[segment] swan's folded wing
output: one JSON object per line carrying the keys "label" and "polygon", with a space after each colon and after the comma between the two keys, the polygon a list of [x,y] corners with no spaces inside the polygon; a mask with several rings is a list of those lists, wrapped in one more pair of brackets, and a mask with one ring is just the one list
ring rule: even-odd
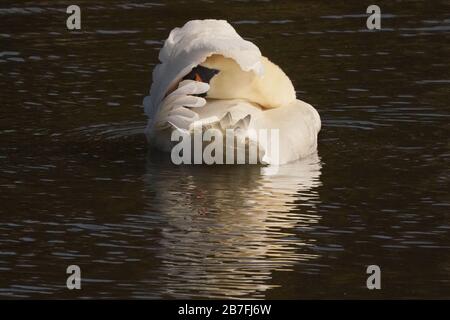
{"label": "swan's folded wing", "polygon": [[[277,129],[279,132],[279,141],[278,150],[279,158],[275,161],[279,164],[287,163],[300,158],[304,158],[314,152],[317,148],[317,135],[321,128],[321,122],[319,114],[314,107],[300,100],[296,100],[291,103],[282,107],[261,112],[258,117],[255,117],[252,122],[252,128],[257,130],[260,129],[268,129],[266,130]],[[272,163],[272,159],[267,159],[267,163]],[[261,146],[265,149],[268,147]]]}
{"label": "swan's folded wing", "polygon": [[186,80],[181,82],[180,81],[178,88],[167,96],[160,104],[159,106],[155,106],[149,96],[144,98],[144,107],[147,114],[152,122],[153,129],[161,130],[173,125],[179,125],[188,126],[184,129],[188,128],[190,123],[198,119],[198,115],[188,108],[196,108],[204,106],[207,101],[203,98],[194,95],[203,94],[209,90],[209,84],[190,80]]}

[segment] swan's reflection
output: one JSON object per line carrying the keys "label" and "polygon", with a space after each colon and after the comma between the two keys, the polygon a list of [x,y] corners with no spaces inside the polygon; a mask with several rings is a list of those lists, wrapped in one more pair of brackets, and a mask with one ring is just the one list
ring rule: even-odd
{"label": "swan's reflection", "polygon": [[306,228],[318,222],[319,217],[316,213],[316,205],[319,200],[317,189],[320,183],[319,179],[321,166],[317,153],[309,158],[280,167],[276,173],[266,167],[254,166],[167,166],[149,159],[146,182],[151,194],[150,210],[163,213],[163,226],[158,256],[161,266],[159,284],[162,295],[179,298],[198,297],[206,298],[235,297],[263,297],[266,290],[276,286],[271,280],[271,273],[275,270],[288,270],[290,266],[298,262],[316,258],[308,249],[312,244],[313,240],[300,237],[296,228]]}

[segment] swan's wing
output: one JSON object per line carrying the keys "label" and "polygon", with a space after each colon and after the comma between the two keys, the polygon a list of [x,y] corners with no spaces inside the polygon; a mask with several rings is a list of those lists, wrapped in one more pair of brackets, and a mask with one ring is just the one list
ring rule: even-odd
{"label": "swan's wing", "polygon": [[191,123],[198,119],[198,114],[190,109],[204,106],[207,103],[205,99],[195,95],[203,94],[209,90],[209,85],[206,83],[189,80],[185,80],[180,83],[177,89],[168,95],[162,102],[157,111],[151,100],[148,96],[144,101],[144,105],[148,111],[149,116],[154,122],[153,126],[157,130],[162,130],[171,126],[182,129],[188,129]]}
{"label": "swan's wing", "polygon": [[[273,130],[272,129],[278,130],[279,139],[278,148],[279,159],[277,160],[279,164],[284,164],[307,156],[314,152],[317,148],[317,135],[321,128],[321,122],[319,114],[314,107],[300,100],[296,100],[291,103],[280,108],[272,109],[261,112],[258,117],[255,117],[252,122],[252,128],[256,130],[261,129]],[[272,159],[267,159],[267,163],[272,163]]]}

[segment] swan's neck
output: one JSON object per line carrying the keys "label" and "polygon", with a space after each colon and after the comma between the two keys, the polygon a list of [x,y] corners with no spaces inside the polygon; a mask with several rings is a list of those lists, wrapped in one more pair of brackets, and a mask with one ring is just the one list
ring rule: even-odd
{"label": "swan's neck", "polygon": [[264,68],[264,73],[261,77],[251,71],[247,72],[242,70],[234,60],[220,55],[213,55],[200,65],[210,68],[219,70],[219,73],[212,78],[210,83],[211,87],[207,95],[209,98],[218,99],[244,99],[258,104],[265,108],[276,108],[289,103],[296,99],[295,90],[290,80],[282,70],[276,65],[264,57],[261,58]]}

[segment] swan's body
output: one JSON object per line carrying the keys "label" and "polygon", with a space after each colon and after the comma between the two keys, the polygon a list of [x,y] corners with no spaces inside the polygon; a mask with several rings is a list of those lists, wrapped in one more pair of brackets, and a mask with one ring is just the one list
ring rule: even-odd
{"label": "swan's body", "polygon": [[[244,123],[244,130],[279,129],[279,156],[275,163],[286,163],[307,156],[317,149],[317,136],[321,126],[320,118],[317,112],[311,105],[296,99],[295,90],[290,80],[280,68],[261,55],[258,48],[253,44],[242,39],[226,21],[208,20],[189,21],[183,28],[173,29],[160,54],[161,64],[155,68],[150,96],[144,100],[145,109],[150,118],[146,131],[148,140],[157,147],[168,152],[173,145],[170,139],[172,130],[191,130],[207,121],[221,123],[225,117],[230,128]],[[196,76],[195,80],[182,81],[184,77],[198,66],[215,71],[208,84]],[[275,159],[262,155],[262,162],[273,163]],[[206,93],[205,99],[196,96],[200,93]]]}

